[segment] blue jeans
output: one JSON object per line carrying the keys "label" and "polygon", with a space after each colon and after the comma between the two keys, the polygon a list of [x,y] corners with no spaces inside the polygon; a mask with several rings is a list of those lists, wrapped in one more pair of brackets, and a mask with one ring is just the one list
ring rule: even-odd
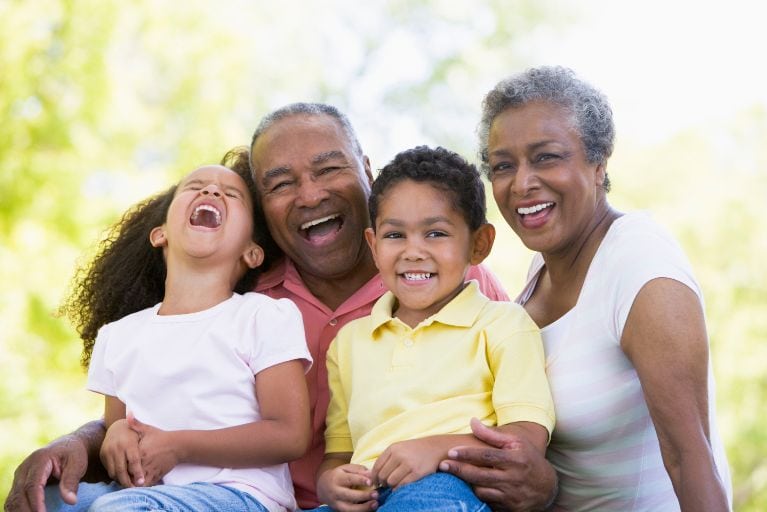
{"label": "blue jeans", "polygon": [[242,511],[268,512],[266,508],[248,493],[226,486],[199,482],[181,486],[167,485],[158,485],[150,487],[124,488],[113,482],[109,484],[103,483],[80,483],[77,494],[78,502],[73,506],[64,503],[60,496],[58,486],[47,486],[45,490],[46,509],[50,512],[84,512],[88,511],[107,512],[134,512],[165,511],[172,512],[221,511],[229,512]]}
{"label": "blue jeans", "polygon": [[[483,502],[476,497],[469,485],[459,478],[447,473],[434,473],[409,484],[402,486],[396,490],[386,488],[379,491],[379,506],[377,510],[382,512],[489,512],[490,508]],[[324,505],[313,510],[317,512],[328,512],[332,510],[328,505]]]}

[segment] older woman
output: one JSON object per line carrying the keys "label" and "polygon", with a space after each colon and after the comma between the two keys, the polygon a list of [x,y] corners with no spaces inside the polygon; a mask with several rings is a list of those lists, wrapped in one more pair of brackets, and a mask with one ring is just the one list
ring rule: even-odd
{"label": "older woman", "polygon": [[558,421],[546,455],[560,481],[556,495],[548,463],[519,441],[474,425],[476,435],[498,449],[456,449],[441,466],[474,484],[478,496],[502,511],[540,507],[553,498],[556,510],[728,510],[730,481],[725,456],[714,422],[714,398],[701,293],[685,256],[676,241],[645,213],[622,213],[612,208],[606,196],[610,186],[605,166],[613,148],[614,130],[611,109],[604,96],[567,69],[546,67],[529,70],[499,83],[484,99],[480,136],[480,154],[504,219],[527,247],[537,252],[530,268],[528,282],[518,299],[541,328]]}

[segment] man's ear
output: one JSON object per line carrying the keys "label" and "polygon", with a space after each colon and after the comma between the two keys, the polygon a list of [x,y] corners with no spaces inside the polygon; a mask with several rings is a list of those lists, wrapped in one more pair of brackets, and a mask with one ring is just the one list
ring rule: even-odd
{"label": "man's ear", "polygon": [[364,155],[363,156],[363,165],[366,177],[367,177],[368,181],[368,185],[371,186],[374,180],[373,175],[371,169],[371,165],[368,156]]}
{"label": "man's ear", "polygon": [[364,234],[366,241],[370,249],[375,263],[377,268],[378,268],[376,249],[376,245],[377,241],[376,239],[374,230],[371,228],[365,228]]}
{"label": "man's ear", "polygon": [[606,179],[607,172],[606,171],[606,162],[597,165],[596,170],[596,183],[599,188],[604,188],[604,183]]}
{"label": "man's ear", "polygon": [[259,245],[254,242],[253,241],[243,254],[242,258],[244,262],[248,268],[252,269],[256,268],[262,264],[264,259],[264,251]]}
{"label": "man's ear", "polygon": [[495,229],[493,225],[489,223],[485,223],[472,233],[472,245],[470,259],[471,265],[479,265],[488,256],[493,246],[495,237]]}
{"label": "man's ear", "polygon": [[150,231],[149,239],[150,243],[153,247],[167,247],[167,240],[163,224],[163,226],[158,226],[154,228]]}

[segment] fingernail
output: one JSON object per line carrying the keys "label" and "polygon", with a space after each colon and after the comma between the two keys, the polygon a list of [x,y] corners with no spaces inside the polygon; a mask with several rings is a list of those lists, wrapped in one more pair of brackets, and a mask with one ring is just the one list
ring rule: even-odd
{"label": "fingernail", "polygon": [[455,458],[457,455],[457,451],[453,449],[452,449],[448,451],[448,457],[453,458]]}
{"label": "fingernail", "polygon": [[443,462],[442,461],[439,465],[439,469],[442,471],[447,471],[449,470],[449,466],[447,463]]}

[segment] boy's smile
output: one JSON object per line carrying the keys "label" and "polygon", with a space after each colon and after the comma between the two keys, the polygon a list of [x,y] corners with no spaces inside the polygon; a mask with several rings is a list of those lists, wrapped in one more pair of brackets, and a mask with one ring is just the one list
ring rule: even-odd
{"label": "boy's smile", "polygon": [[436,313],[463,289],[465,276],[470,265],[475,263],[475,239],[485,226],[472,233],[463,215],[453,205],[449,192],[430,182],[418,182],[406,179],[391,186],[382,197],[376,221],[376,230],[368,229],[365,234],[384,282],[397,298],[397,305],[393,315],[412,327]]}

